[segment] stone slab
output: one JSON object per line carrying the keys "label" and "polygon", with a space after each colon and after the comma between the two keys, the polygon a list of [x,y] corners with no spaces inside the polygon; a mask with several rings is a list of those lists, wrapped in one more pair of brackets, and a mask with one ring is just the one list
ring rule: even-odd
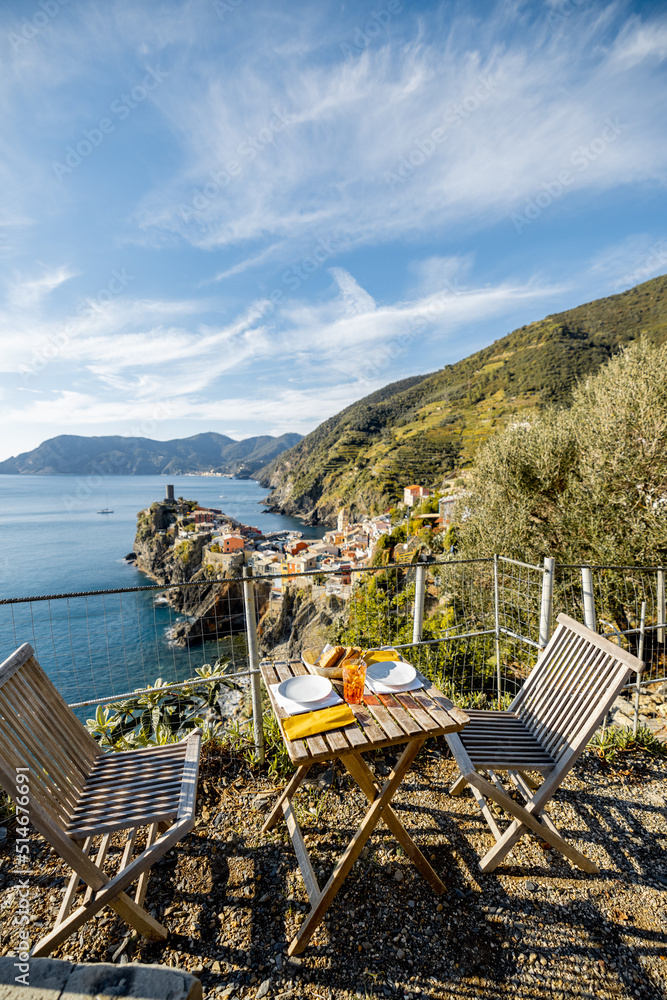
{"label": "stone slab", "polygon": [[108,963],[78,964],[46,958],[33,958],[29,959],[28,986],[15,980],[22,973],[15,965],[17,958],[7,956],[0,958],[0,1000],[106,1000],[112,998],[128,997],[134,1000],[202,1000],[202,986],[199,979],[181,970],[159,965],[145,965],[138,963],[115,965]]}
{"label": "stone slab", "polygon": [[[16,957],[0,957],[0,1000],[16,1000],[20,997],[26,1000],[58,1000],[75,966],[72,963],[48,958],[30,959],[28,963],[23,963]],[[29,986],[16,981],[17,976],[28,980]],[[25,965],[29,965],[29,971],[25,973]]]}

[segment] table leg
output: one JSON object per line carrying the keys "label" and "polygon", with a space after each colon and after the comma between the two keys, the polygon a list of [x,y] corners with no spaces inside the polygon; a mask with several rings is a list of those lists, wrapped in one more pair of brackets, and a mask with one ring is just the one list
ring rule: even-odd
{"label": "table leg", "polygon": [[264,824],[261,832],[265,833],[272,829],[283,815],[283,803],[290,800],[296,792],[299,786],[306,776],[312,765],[309,763],[298,767],[295,773],[280,795],[271,812]]}
{"label": "table leg", "polygon": [[[437,894],[442,894],[446,892],[446,887],[407,832],[390,805],[386,805],[382,813],[382,819],[406,853]],[[379,792],[373,773],[368,765],[358,753],[353,753],[342,758],[348,770],[371,803]]]}
{"label": "table leg", "polygon": [[411,765],[425,740],[419,740],[410,743],[402,755],[378,795],[371,803],[358,830],[352,839],[318,898],[312,900],[312,908],[299,932],[289,945],[288,952],[290,956],[303,952],[347,876]]}

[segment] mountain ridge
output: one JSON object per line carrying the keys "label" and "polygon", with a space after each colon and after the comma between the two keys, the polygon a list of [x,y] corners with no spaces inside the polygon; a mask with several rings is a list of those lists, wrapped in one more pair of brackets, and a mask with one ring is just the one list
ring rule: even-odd
{"label": "mountain ridge", "polygon": [[102,474],[110,475],[177,474],[211,471],[248,476],[300,440],[301,435],[289,432],[278,437],[263,434],[239,441],[215,432],[205,432],[188,437],[159,441],[144,437],[60,435],[42,442],[37,448],[0,462],[0,474],[75,474],[79,475]]}
{"label": "mountain ridge", "polygon": [[339,507],[347,506],[353,515],[378,512],[402,498],[402,486],[414,481],[434,486],[448,473],[472,464],[477,448],[486,438],[512,421],[529,420],[532,413],[550,404],[567,405],[574,382],[596,371],[620,348],[643,335],[656,344],[667,340],[667,276],[663,275],[612,296],[592,301],[520,327],[468,357],[428,375],[391,384],[334,415],[255,475],[271,492],[269,501],[273,510],[313,522],[331,522]]}

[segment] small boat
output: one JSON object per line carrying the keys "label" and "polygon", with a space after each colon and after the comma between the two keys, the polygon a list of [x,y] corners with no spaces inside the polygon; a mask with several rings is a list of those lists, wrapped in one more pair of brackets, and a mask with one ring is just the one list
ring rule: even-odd
{"label": "small boat", "polygon": [[98,509],[97,514],[110,514],[114,512],[113,509],[105,508],[103,509],[99,510]]}

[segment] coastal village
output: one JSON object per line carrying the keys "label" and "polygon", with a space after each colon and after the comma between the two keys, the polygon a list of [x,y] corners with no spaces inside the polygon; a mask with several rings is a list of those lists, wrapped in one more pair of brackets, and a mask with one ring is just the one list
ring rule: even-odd
{"label": "coastal village", "polygon": [[[433,536],[445,531],[451,523],[459,494],[437,492],[418,483],[404,486],[402,501],[378,515],[352,521],[348,507],[339,508],[336,527],[326,532],[321,539],[306,539],[302,532],[286,530],[262,532],[259,528],[241,523],[218,508],[202,506],[173,496],[173,486],[166,487],[166,503],[172,504],[175,513],[174,542],[200,538],[202,542],[202,567],[211,577],[241,573],[244,566],[251,567],[254,577],[271,579],[271,600],[280,600],[287,587],[323,587],[325,593],[345,600],[349,597],[353,571],[373,564],[384,545],[383,539],[403,524],[405,541],[396,545],[394,555],[397,561],[411,562],[424,543],[420,533],[424,524],[428,525]],[[159,532],[166,536],[167,528]]]}

